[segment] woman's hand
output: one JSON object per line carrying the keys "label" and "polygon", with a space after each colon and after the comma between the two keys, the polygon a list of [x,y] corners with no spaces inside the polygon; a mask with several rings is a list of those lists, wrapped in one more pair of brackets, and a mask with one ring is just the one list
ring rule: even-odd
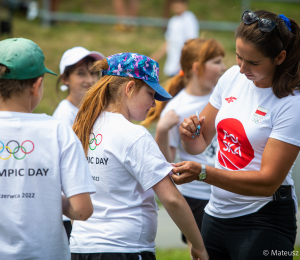
{"label": "woman's hand", "polygon": [[179,122],[180,118],[175,112],[174,110],[170,110],[161,118],[159,120],[157,124],[157,129],[159,129],[163,131],[168,131]]}
{"label": "woman's hand", "polygon": [[187,143],[192,142],[198,137],[197,132],[197,128],[199,131],[199,137],[202,133],[203,127],[204,125],[205,117],[201,117],[199,121],[198,118],[198,116],[194,115],[193,115],[188,118],[185,118],[183,122],[180,125],[179,129],[180,137],[182,141]]}
{"label": "woman's hand", "polygon": [[207,252],[204,246],[203,250],[198,250],[196,249],[192,246],[191,250],[192,260],[209,260],[209,257]]}
{"label": "woman's hand", "polygon": [[[175,183],[178,185],[191,182],[195,180],[198,180],[198,175],[200,174],[201,170],[201,164],[191,161],[184,161],[174,164],[172,164],[172,166],[176,167],[172,169],[173,173],[172,176],[171,176]],[[177,173],[181,174],[178,177]]]}

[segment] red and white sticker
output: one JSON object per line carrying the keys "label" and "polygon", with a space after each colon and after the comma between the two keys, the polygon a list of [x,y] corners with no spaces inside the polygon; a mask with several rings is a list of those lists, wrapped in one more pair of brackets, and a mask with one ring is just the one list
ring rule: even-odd
{"label": "red and white sticker", "polygon": [[261,123],[265,116],[268,112],[269,110],[259,106],[255,112],[252,118],[252,122],[256,124],[257,124]]}
{"label": "red and white sticker", "polygon": [[219,162],[222,166],[231,170],[239,170],[244,168],[253,160],[254,156],[254,151],[250,142],[247,136],[244,128],[242,124],[239,120],[231,118],[222,120],[218,123],[217,127],[219,148],[218,157]]}

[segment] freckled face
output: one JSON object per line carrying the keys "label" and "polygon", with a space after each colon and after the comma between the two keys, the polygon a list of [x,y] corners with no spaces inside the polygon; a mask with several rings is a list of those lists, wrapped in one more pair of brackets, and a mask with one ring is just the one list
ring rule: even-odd
{"label": "freckled face", "polygon": [[240,68],[240,73],[244,74],[249,80],[253,81],[256,86],[264,88],[271,87],[276,67],[275,62],[269,58],[265,56],[259,51],[250,43],[244,42],[242,39],[238,38],[236,40],[236,57],[237,63]]}
{"label": "freckled face", "polygon": [[147,85],[145,83],[140,89],[133,92],[129,102],[128,107],[130,115],[131,120],[141,121],[145,120],[146,117],[148,113],[151,108],[156,106],[155,99],[154,100],[155,91]]}

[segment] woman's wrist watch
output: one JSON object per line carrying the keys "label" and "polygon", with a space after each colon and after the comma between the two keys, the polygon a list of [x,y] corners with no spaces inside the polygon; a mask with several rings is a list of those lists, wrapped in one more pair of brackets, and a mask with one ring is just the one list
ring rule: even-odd
{"label": "woman's wrist watch", "polygon": [[201,171],[199,175],[198,176],[198,181],[201,181],[205,180],[206,176],[206,165],[202,164],[201,165]]}

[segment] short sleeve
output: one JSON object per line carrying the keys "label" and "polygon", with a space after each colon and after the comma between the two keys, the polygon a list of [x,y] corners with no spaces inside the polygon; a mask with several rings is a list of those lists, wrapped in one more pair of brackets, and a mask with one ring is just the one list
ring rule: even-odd
{"label": "short sleeve", "polygon": [[61,149],[60,158],[60,167],[62,190],[67,198],[81,193],[95,193],[96,191],[86,159],[83,148],[79,140],[76,135],[70,127],[66,125],[61,124],[59,131],[60,139],[60,151]]}
{"label": "short sleeve", "polygon": [[153,138],[149,134],[144,134],[137,140],[133,144],[129,149],[128,153],[125,157],[124,166],[134,177],[141,185],[145,191],[151,188],[165,177],[172,169],[171,164],[167,162],[165,158],[159,149]]}
{"label": "short sleeve", "polygon": [[279,110],[274,119],[273,126],[271,133],[269,137],[300,147],[300,123],[298,111],[300,110],[300,95],[291,97],[292,101],[286,102]]}
{"label": "short sleeve", "polygon": [[213,91],[213,92],[209,99],[209,103],[214,107],[219,110],[220,109],[222,105],[221,90],[221,79],[220,79],[217,84]]}

